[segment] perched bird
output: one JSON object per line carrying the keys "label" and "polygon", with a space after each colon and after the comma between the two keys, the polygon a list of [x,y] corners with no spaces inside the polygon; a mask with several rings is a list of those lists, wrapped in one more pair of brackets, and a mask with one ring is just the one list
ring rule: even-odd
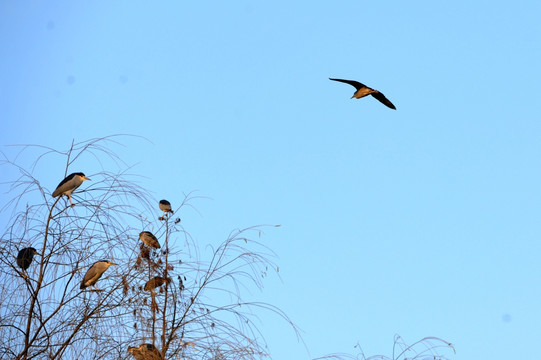
{"label": "perched bird", "polygon": [[147,231],[144,231],[140,233],[139,237],[142,242],[148,246],[154,248],[160,248],[160,245],[157,239],[151,232]]}
{"label": "perched bird", "polygon": [[28,269],[33,259],[34,254],[35,255],[39,255],[35,248],[31,247],[27,247],[29,248],[24,248],[19,251],[18,253],[16,262],[19,267],[24,270]]}
{"label": "perched bird", "polygon": [[153,290],[158,287],[162,286],[164,283],[168,282],[165,278],[161,277],[155,277],[151,279],[145,284],[144,290],[146,291]]}
{"label": "perched bird", "polygon": [[358,99],[366,96],[371,95],[379,101],[388,107],[392,109],[396,110],[396,108],[382,93],[377,90],[371,88],[357,81],[340,79],[328,78],[331,80],[346,83],[355,86],[356,90],[352,97]]}
{"label": "perched bird", "polygon": [[85,176],[83,172],[76,172],[78,173],[73,173],[66,177],[57,187],[51,196],[56,197],[62,195],[67,195],[69,199],[72,207],[74,205],[71,198],[72,192],[78,188],[85,180],[91,180]]}
{"label": "perched bird", "polygon": [[172,214],[173,214],[173,210],[172,210],[170,202],[166,200],[160,200],[159,203],[159,208],[165,213],[169,212]]}
{"label": "perched bird", "polygon": [[89,286],[94,286],[99,279],[106,270],[111,266],[116,264],[110,261],[106,260],[101,260],[96,262],[89,268],[84,277],[80,285],[80,289],[84,289]]}
{"label": "perched bird", "polygon": [[142,344],[138,347],[128,347],[128,352],[137,360],[161,360],[162,358],[161,354],[155,346],[151,344]]}

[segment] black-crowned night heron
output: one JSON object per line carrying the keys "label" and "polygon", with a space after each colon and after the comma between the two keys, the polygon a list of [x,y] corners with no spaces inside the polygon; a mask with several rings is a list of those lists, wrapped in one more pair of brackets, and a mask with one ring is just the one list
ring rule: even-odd
{"label": "black-crowned night heron", "polygon": [[99,279],[106,270],[111,266],[116,264],[110,261],[106,260],[101,260],[96,262],[89,268],[84,277],[80,285],[80,289],[84,289],[89,286],[94,286]]}
{"label": "black-crowned night heron", "polygon": [[146,245],[153,248],[160,248],[160,245],[157,239],[151,232],[147,231],[144,231],[140,233],[139,237],[142,242]]}
{"label": "black-crowned night heron", "polygon": [[78,188],[85,180],[91,180],[85,176],[83,172],[76,172],[78,173],[73,173],[66,177],[57,187],[51,196],[56,197],[62,195],[66,195],[69,199],[72,207],[74,205],[72,201],[71,196],[72,192]]}
{"label": "black-crowned night heron", "polygon": [[161,354],[155,346],[151,344],[143,344],[138,347],[129,347],[127,351],[137,360],[159,360],[163,359]]}
{"label": "black-crowned night heron", "polygon": [[18,253],[16,262],[19,267],[24,270],[28,269],[33,259],[34,254],[35,255],[39,255],[35,248],[31,247],[27,247],[29,248],[24,248],[19,251]]}
{"label": "black-crowned night heron", "polygon": [[173,214],[173,210],[172,210],[170,202],[166,200],[160,200],[159,202],[159,206],[160,210],[161,210],[165,213],[169,212],[172,214]]}
{"label": "black-crowned night heron", "polygon": [[151,279],[145,284],[144,290],[147,291],[151,291],[158,287],[162,286],[164,283],[168,282],[165,278],[161,277],[155,277]]}
{"label": "black-crowned night heron", "polygon": [[396,110],[396,108],[382,93],[377,90],[371,88],[357,81],[340,79],[328,78],[331,80],[346,83],[355,86],[356,90],[352,97],[358,99],[366,96],[371,95],[379,101],[388,107],[392,109]]}

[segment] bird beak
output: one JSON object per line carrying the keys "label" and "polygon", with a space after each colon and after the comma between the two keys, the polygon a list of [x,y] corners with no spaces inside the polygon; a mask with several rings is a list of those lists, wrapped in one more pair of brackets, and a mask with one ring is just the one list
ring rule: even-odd
{"label": "bird beak", "polygon": [[85,176],[84,179],[85,180],[91,180],[91,179]]}
{"label": "bird beak", "polygon": [[356,96],[354,94],[350,99],[352,99]]}
{"label": "bird beak", "polygon": [[39,252],[38,253],[35,249],[34,251],[34,255],[40,255]]}
{"label": "bird beak", "polygon": [[115,263],[113,263],[111,261],[110,266],[115,265],[119,265]]}

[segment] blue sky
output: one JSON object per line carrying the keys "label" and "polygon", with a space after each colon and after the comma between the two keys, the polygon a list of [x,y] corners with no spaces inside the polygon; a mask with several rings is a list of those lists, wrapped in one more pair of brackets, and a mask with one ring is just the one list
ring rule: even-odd
{"label": "blue sky", "polygon": [[[231,2],[141,2],[0,1],[0,103],[2,152],[12,153],[7,144],[34,143],[62,149],[77,141],[120,133],[140,135],[152,142],[127,137],[119,153],[157,197],[179,202],[191,190],[204,197],[194,203],[200,213],[183,213],[183,224],[199,242],[217,244],[234,228],[262,224],[282,224],[280,228],[266,228],[264,240],[277,253],[281,279],[270,276],[263,293],[250,296],[281,307],[302,330],[310,355],[282,321],[262,315],[264,333],[275,359],[306,359],[334,352],[354,352],[353,346],[359,342],[366,355],[390,354],[395,333],[412,342],[426,336],[437,336],[454,343],[458,359],[531,359],[541,331],[540,197],[540,123],[541,5],[535,1],[465,1],[442,4],[430,1],[390,2],[235,1]],[[349,100],[354,90],[350,85],[328,81],[329,77],[355,79],[381,91],[398,107],[394,112],[372,98]],[[43,183],[52,190],[63,176],[63,163],[51,163]],[[89,162],[76,169],[89,174],[100,172],[99,164]]]}

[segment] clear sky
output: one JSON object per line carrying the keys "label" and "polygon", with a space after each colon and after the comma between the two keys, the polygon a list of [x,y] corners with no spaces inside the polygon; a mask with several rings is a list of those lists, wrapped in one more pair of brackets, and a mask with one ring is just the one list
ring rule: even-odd
{"label": "clear sky", "polygon": [[[391,354],[394,333],[410,342],[433,335],[454,343],[458,359],[535,359],[541,330],[541,208],[541,112],[538,105],[541,94],[541,3],[537,1],[210,1],[0,1],[0,150],[12,154],[7,144],[34,143],[65,150],[71,142],[121,133],[144,136],[153,143],[128,137],[118,152],[137,174],[146,176],[143,183],[156,197],[178,202],[192,189],[208,199],[195,200],[196,211],[182,213],[184,227],[202,244],[222,242],[233,228],[262,224],[281,224],[281,228],[267,228],[262,239],[277,253],[281,279],[270,275],[263,293],[252,292],[251,297],[281,307],[302,330],[309,354],[284,322],[262,315],[263,331],[275,359],[306,359],[334,352],[351,352],[358,342],[366,355]],[[327,80],[331,77],[357,80],[383,92],[398,108],[394,112],[371,97],[350,100],[354,87]],[[64,175],[63,162],[51,164],[42,182],[52,191]],[[102,170],[98,163],[89,161],[76,169],[90,176]]]}

